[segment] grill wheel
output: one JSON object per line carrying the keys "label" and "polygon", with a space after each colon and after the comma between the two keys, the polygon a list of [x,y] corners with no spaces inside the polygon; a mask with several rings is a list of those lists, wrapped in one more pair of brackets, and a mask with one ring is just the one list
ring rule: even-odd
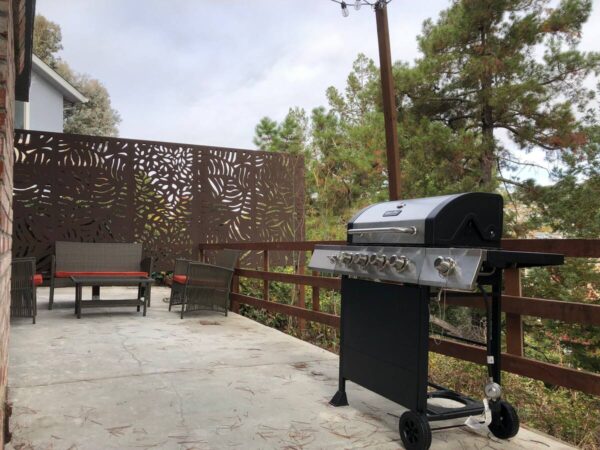
{"label": "grill wheel", "polygon": [[498,405],[496,411],[492,411],[492,421],[488,427],[493,435],[501,439],[508,439],[513,437],[519,432],[519,418],[513,406],[507,402],[501,400]]}
{"label": "grill wheel", "polygon": [[426,417],[412,411],[407,411],[400,416],[399,425],[399,431],[404,447],[408,450],[426,450],[430,448],[432,438],[430,426]]}

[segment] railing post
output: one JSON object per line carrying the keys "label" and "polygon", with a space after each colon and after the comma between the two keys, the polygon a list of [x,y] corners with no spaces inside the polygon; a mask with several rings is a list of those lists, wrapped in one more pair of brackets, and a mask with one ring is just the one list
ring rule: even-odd
{"label": "railing post", "polygon": [[[263,280],[263,299],[267,301],[271,300],[270,299],[269,290],[270,286],[270,282],[267,280]],[[269,253],[267,249],[263,250],[263,271],[268,272],[269,272]]]}
{"label": "railing post", "polygon": [[[320,288],[316,286],[312,286],[312,307],[314,311],[320,311]],[[313,276],[318,276],[319,274],[318,272],[314,271],[312,273]]]}
{"label": "railing post", "polygon": [[[232,292],[235,293],[239,293],[239,276],[235,274],[234,274],[232,282]],[[239,304],[236,303],[235,306],[232,307],[232,311],[236,313],[239,313]],[[240,267],[240,263],[239,258],[236,264],[235,269],[237,269]]]}
{"label": "railing post", "polygon": [[[522,315],[511,313],[506,313],[506,331],[507,353],[523,356],[523,345],[524,339]],[[514,268],[510,269],[506,269],[504,274],[505,278],[505,294],[513,296],[522,296],[522,291],[520,273],[519,269]]]}
{"label": "railing post", "polygon": [[[304,275],[305,273],[305,264],[306,256],[305,251],[299,251],[298,265],[297,270],[297,274]],[[301,308],[306,308],[305,301],[305,285],[298,285],[298,306]],[[300,319],[299,324],[300,331],[303,333],[306,327],[306,322],[304,319]]]}

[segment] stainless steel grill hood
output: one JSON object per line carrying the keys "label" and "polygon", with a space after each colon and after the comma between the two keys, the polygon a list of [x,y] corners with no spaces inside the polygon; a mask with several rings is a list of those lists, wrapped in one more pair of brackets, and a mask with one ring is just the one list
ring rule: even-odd
{"label": "stainless steel grill hood", "polygon": [[410,245],[499,248],[502,231],[503,198],[499,195],[487,193],[463,193],[443,196],[378,203],[363,209],[348,222],[348,244]]}

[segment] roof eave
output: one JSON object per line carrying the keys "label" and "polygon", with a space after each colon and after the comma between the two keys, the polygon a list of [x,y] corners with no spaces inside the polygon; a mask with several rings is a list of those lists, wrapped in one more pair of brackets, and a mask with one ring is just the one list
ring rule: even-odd
{"label": "roof eave", "polygon": [[32,61],[33,33],[35,13],[35,0],[12,0],[13,24],[14,55],[15,65],[15,99],[19,101],[29,101],[29,93],[31,78]]}
{"label": "roof eave", "polygon": [[58,90],[59,90],[65,99],[73,103],[87,103],[89,100],[71,84],[33,53],[32,58],[34,71],[36,69],[40,76],[43,78]]}

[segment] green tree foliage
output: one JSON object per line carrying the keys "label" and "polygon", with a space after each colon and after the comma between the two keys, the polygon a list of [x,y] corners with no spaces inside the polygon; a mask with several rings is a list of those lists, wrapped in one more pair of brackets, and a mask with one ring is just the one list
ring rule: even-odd
{"label": "green tree foliage", "polygon": [[[412,64],[397,62],[394,67],[404,198],[477,190],[502,192],[506,198],[506,235],[528,238],[540,232],[575,238],[597,238],[600,234],[600,128],[597,117],[598,103],[591,87],[598,81],[600,55],[578,51],[582,27],[590,16],[591,0],[454,0],[435,22],[428,19],[418,40],[422,56]],[[287,116],[281,124],[265,117],[256,129],[258,147],[275,151],[290,151],[282,142],[283,122],[289,122],[286,129],[302,129],[304,140],[296,140],[306,156],[307,186],[307,235],[309,239],[344,239],[346,220],[364,205],[387,199],[387,174],[384,129],[378,71],[372,60],[359,54],[343,90],[330,87],[327,91],[327,107],[314,108],[302,124]],[[586,448],[598,448],[600,419],[587,408],[597,409],[598,400],[583,394],[510,376],[510,391],[527,401],[517,400],[528,422]],[[525,354],[529,357],[584,370],[600,371],[600,335],[597,328],[527,317],[525,321]],[[523,292],[527,296],[600,304],[600,273],[598,260],[569,259],[564,267],[524,269]],[[513,172],[521,166],[521,156],[534,149],[544,149],[551,171],[552,186],[540,186],[535,180],[517,181]],[[472,394],[480,395],[480,368],[463,374],[464,363],[455,361],[433,367],[433,371],[473,384]],[[448,318],[475,319],[469,311],[448,311]],[[547,405],[560,405],[561,411],[553,411]]]}
{"label": "green tree foliage", "polygon": [[311,238],[326,237],[331,238],[340,237],[344,229],[343,224],[353,209],[360,205],[383,199],[387,194],[385,164],[385,138],[383,132],[383,117],[377,103],[378,73],[374,63],[363,55],[359,55],[347,80],[347,84],[343,93],[331,86],[327,91],[329,108],[317,107],[308,115],[302,109],[292,108],[280,124],[268,118],[263,118],[256,127],[254,143],[262,150],[285,152],[304,155],[306,164],[307,229]]}
{"label": "green tree foliage", "polygon": [[529,208],[528,218],[525,224],[528,229],[540,229],[544,227],[568,237],[579,238],[598,238],[600,231],[600,126],[592,126],[585,131],[589,141],[583,147],[575,152],[563,151],[561,155],[562,165],[553,170],[552,177],[556,183],[550,186],[540,186],[530,180],[519,186],[516,192],[519,202],[525,205]]}
{"label": "green tree foliage", "polygon": [[255,128],[255,136],[253,140],[254,144],[258,147],[259,150],[266,151],[273,151],[278,148],[279,140],[278,142],[279,128],[277,122],[267,117],[263,117]]}
{"label": "green tree foliage", "polygon": [[85,103],[81,103],[65,108],[64,129],[65,133],[73,133],[104,136],[118,136],[118,125],[121,120],[117,111],[112,107],[109,94],[106,88],[100,81],[85,74],[80,74],[72,70],[67,63],[56,55],[62,48],[62,38],[60,26],[40,15],[36,15],[34,26],[34,35],[33,52],[82,93],[89,101]]}
{"label": "green tree foliage", "polygon": [[38,14],[35,19],[33,38],[33,53],[36,55],[50,66],[55,68],[57,61],[56,54],[63,49],[62,42],[62,33],[59,25],[50,21],[43,16]]}
{"label": "green tree foliage", "polygon": [[118,136],[118,125],[121,120],[117,111],[112,108],[109,94],[106,88],[99,80],[92,78],[87,75],[67,72],[65,78],[69,79],[88,100],[86,103],[79,103],[72,107],[65,109],[64,126],[65,133],[72,133],[103,136]]}
{"label": "green tree foliage", "polygon": [[[589,141],[577,151],[566,150],[561,153],[561,166],[555,169],[551,175],[555,182],[552,186],[538,186],[531,180],[518,187],[515,193],[518,203],[525,206],[528,214],[520,223],[521,231],[542,230],[558,233],[564,237],[597,239],[600,234],[600,126],[591,126],[585,131]],[[556,321],[527,319],[525,323],[526,329],[526,352],[533,357],[540,357],[576,368],[598,372],[600,368],[600,334],[597,327],[564,324]],[[597,259],[569,259],[564,266],[546,269],[540,268],[527,271],[524,281],[524,295],[600,305],[600,272]]]}
{"label": "green tree foliage", "polygon": [[589,112],[593,92],[582,83],[590,74],[598,75],[600,58],[598,53],[584,53],[577,50],[582,26],[589,18],[592,0],[563,0],[553,9],[549,0],[462,0],[453,2],[452,6],[441,14],[437,22],[426,21],[418,41],[422,56],[413,67],[399,66],[395,78],[404,105],[414,117],[441,123],[458,134],[465,134],[462,145],[465,149],[466,139],[473,150],[465,153],[465,163],[473,171],[472,158],[476,159],[478,183],[484,190],[496,187],[494,176],[497,168],[507,167],[508,150],[498,141],[498,132],[503,131],[521,151],[541,148],[554,155],[566,149],[579,150],[589,139],[578,115]]}
{"label": "green tree foliage", "polygon": [[306,151],[307,139],[306,135],[307,131],[308,121],[305,111],[299,108],[291,108],[288,112],[281,124],[267,117],[261,119],[255,129],[255,136],[253,140],[254,144],[261,150],[266,151],[276,151],[288,153],[294,155],[304,155]]}

